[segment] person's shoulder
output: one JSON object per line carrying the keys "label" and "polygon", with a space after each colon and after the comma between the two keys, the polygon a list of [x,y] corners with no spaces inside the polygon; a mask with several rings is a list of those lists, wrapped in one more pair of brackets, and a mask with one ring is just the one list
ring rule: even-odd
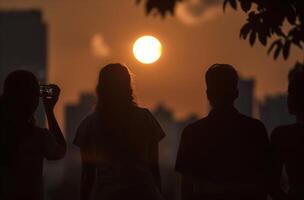
{"label": "person's shoulder", "polygon": [[89,129],[91,129],[91,128],[96,126],[96,123],[97,125],[100,121],[99,118],[99,114],[96,112],[92,112],[94,113],[91,113],[86,116],[82,119],[78,125],[77,132],[77,133],[80,132],[85,132]]}
{"label": "person's shoulder", "polygon": [[279,140],[284,137],[286,136],[284,135],[291,135],[288,133],[292,132],[292,130],[296,128],[296,124],[289,124],[287,125],[282,125],[275,128],[274,129],[271,134],[271,139],[274,140]]}
{"label": "person's shoulder", "polygon": [[99,113],[95,112],[88,114],[80,123],[77,129],[73,143],[77,146],[79,146],[79,147],[84,145],[86,140],[87,140],[88,134],[89,136],[88,131],[89,133],[92,129],[95,130],[96,124],[100,123],[99,122],[98,120],[99,118]]}
{"label": "person's shoulder", "polygon": [[40,127],[38,126],[34,126],[34,136],[35,140],[39,140],[41,142],[45,140],[47,138],[51,136],[50,131],[49,129]]}
{"label": "person's shoulder", "polygon": [[258,119],[252,117],[239,113],[239,116],[242,121],[247,122],[253,124],[262,124],[262,122]]}
{"label": "person's shoulder", "polygon": [[96,122],[99,118],[99,116],[97,112],[92,112],[94,113],[91,113],[84,117],[81,122],[80,125],[89,124]]}
{"label": "person's shoulder", "polygon": [[264,123],[258,119],[244,115],[244,114],[239,113],[240,120],[240,124],[242,125],[246,125],[252,127],[265,128]]}
{"label": "person's shoulder", "polygon": [[[154,116],[150,111],[149,109],[141,107],[135,107],[134,109],[137,114],[136,118],[135,119],[142,122],[142,125],[146,126],[151,126],[152,129],[154,133],[154,136],[153,136],[156,140],[158,142],[162,140],[166,135],[163,130],[161,126],[157,120]],[[144,123],[147,122],[149,123]]]}
{"label": "person's shoulder", "polygon": [[150,110],[149,109],[144,107],[134,106],[134,108],[133,108],[136,113],[143,114],[152,114]]}
{"label": "person's shoulder", "polygon": [[38,126],[34,126],[34,132],[37,134],[42,135],[40,134],[45,134],[49,133],[49,130],[47,128],[43,128]]}
{"label": "person's shoulder", "polygon": [[82,121],[92,121],[97,119],[99,115],[98,114],[97,112],[93,112],[89,114],[84,117]]}
{"label": "person's shoulder", "polygon": [[207,117],[203,117],[205,118],[202,118],[187,125],[184,129],[184,131],[192,131],[199,130],[203,129],[207,127],[209,123],[209,118]]}
{"label": "person's shoulder", "polygon": [[135,116],[145,118],[154,118],[153,115],[149,109],[142,107],[135,106],[133,109],[133,114],[134,112]]}

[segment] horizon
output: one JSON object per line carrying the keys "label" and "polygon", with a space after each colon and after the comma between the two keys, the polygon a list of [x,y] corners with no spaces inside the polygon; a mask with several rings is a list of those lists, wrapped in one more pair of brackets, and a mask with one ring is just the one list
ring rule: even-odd
{"label": "horizon", "polygon": [[[48,36],[48,66],[47,76],[48,82],[58,84],[62,90],[61,97],[56,108],[56,112],[61,125],[63,127],[65,105],[78,102],[81,93],[93,92],[100,67],[111,62],[119,62],[127,64],[134,75],[134,89],[139,105],[153,110],[158,103],[162,102],[174,111],[176,118],[181,119],[192,113],[202,116],[206,115],[208,111],[208,103],[205,93],[204,73],[208,67],[215,63],[229,63],[236,67],[240,76],[246,79],[254,78],[256,82],[254,94],[257,100],[262,101],[265,97],[282,94],[287,90],[287,73],[297,59],[302,57],[301,51],[293,50],[290,58],[286,62],[281,58],[276,61],[266,54],[267,49],[258,44],[253,47],[249,46],[248,42],[239,39],[239,30],[245,19],[245,15],[238,11],[226,10],[225,14],[219,11],[220,4],[213,5],[194,23],[188,23],[189,16],[182,11],[176,18],[170,17],[163,19],[159,17],[146,16],[143,9],[143,5],[136,6],[133,1],[127,1],[93,0],[88,3],[84,3],[79,0],[72,3],[62,2],[32,0],[25,2],[11,0],[0,2],[0,10],[38,9],[42,11],[43,21],[47,24]],[[162,43],[163,51],[161,58],[153,64],[145,65],[138,62],[132,54],[132,47],[136,39],[143,35],[152,35],[158,38]],[[80,13],[77,15],[72,15],[68,13]],[[225,31],[225,35],[220,34]]]}

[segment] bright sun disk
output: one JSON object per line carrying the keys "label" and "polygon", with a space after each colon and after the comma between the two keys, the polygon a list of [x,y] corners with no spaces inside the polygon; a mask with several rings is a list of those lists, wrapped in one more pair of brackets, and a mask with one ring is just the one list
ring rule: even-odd
{"label": "bright sun disk", "polygon": [[156,38],[152,36],[142,36],[136,40],[133,46],[133,53],[136,59],[142,63],[146,64],[150,64],[155,62],[160,58],[161,54],[161,45],[160,41]]}

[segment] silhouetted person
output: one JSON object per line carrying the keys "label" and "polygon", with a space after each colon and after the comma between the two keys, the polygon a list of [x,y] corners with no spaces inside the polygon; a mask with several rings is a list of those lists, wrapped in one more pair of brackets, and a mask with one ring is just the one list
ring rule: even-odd
{"label": "silhouetted person", "polygon": [[234,102],[238,95],[238,75],[235,69],[231,65],[223,64],[215,64],[209,68],[206,74],[207,94],[208,99],[212,108],[208,116],[186,127],[183,132],[176,163],[176,170],[182,174],[182,200],[189,200],[262,200],[266,199],[267,193],[267,175],[269,155],[269,143],[264,125],[259,121],[243,115],[238,112],[234,106]]}
{"label": "silhouetted person", "polygon": [[161,199],[160,191],[161,185],[161,180],[158,163],[158,143],[165,135],[159,124],[148,110],[140,107],[134,102],[131,84],[131,78],[128,69],[124,66],[120,64],[109,64],[100,71],[98,84],[96,89],[98,100],[95,111],[82,121],[78,129],[74,143],[80,147],[82,163],[81,200],[120,200],[124,199],[141,200],[154,200]]}
{"label": "silhouetted person", "polygon": [[[288,106],[290,114],[295,115],[297,122],[293,124],[276,127],[271,136],[271,140],[274,158],[274,165],[275,163],[273,182],[273,198],[276,200],[280,199],[297,200],[304,200],[304,66],[299,64],[294,69],[290,71],[289,77],[288,96]],[[285,167],[288,178],[289,191],[285,194],[280,185],[281,176],[283,167]]]}
{"label": "silhouetted person", "polygon": [[35,124],[34,114],[37,108],[40,94],[40,90],[38,82],[35,76],[30,72],[21,70],[17,70],[8,75],[4,83],[3,93],[0,99],[0,155],[0,169],[1,167],[0,175],[0,200],[39,200],[43,199],[43,182],[42,178],[43,166],[43,159],[56,160],[64,157],[66,150],[66,143],[53,113],[53,109],[58,99],[60,90],[57,86],[53,85],[53,96],[43,96],[44,105],[48,121],[49,129],[39,128]]}

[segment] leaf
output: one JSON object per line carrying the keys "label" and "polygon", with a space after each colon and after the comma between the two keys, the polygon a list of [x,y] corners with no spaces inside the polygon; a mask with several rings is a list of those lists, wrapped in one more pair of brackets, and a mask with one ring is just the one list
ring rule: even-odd
{"label": "leaf", "polygon": [[281,44],[282,46],[281,41],[279,38],[278,40],[274,41],[270,47],[267,52],[267,54],[270,54],[273,49],[276,45],[280,45]]}
{"label": "leaf", "polygon": [[167,11],[173,16],[175,14],[175,10],[174,7],[171,8]]}
{"label": "leaf", "polygon": [[151,4],[147,4],[146,7],[146,14],[149,15],[153,8],[153,5]]}
{"label": "leaf", "polygon": [[282,50],[282,45],[277,45],[277,47],[274,54],[274,59],[276,60],[277,59],[279,55],[281,50]]}
{"label": "leaf", "polygon": [[248,21],[252,21],[255,17],[256,15],[255,11],[251,11],[248,15]]}
{"label": "leaf", "polygon": [[259,41],[260,41],[262,45],[266,46],[267,44],[267,35],[266,35],[261,32],[260,31],[258,35]]}
{"label": "leaf", "polygon": [[300,41],[296,40],[293,40],[292,42],[301,49],[304,47],[301,45]]}
{"label": "leaf", "polygon": [[273,29],[276,34],[276,35],[284,37],[286,37],[282,30],[280,26],[277,27]]}
{"label": "leaf", "polygon": [[145,10],[147,15],[151,15],[155,16],[159,15],[163,18],[165,18],[167,14],[168,13],[172,15],[174,15],[174,9],[176,8],[176,4],[179,2],[185,1],[183,0],[133,0],[138,4],[144,1],[145,3]]}
{"label": "leaf", "polygon": [[290,24],[294,24],[296,20],[296,14],[293,8],[289,6],[290,7],[287,7],[285,12],[286,16],[287,19]]}
{"label": "leaf", "polygon": [[240,31],[240,37],[244,39],[246,39],[248,35],[249,31],[250,33],[251,28],[251,24],[250,23],[246,23],[245,26],[244,24]]}
{"label": "leaf", "polygon": [[283,48],[283,56],[285,60],[288,58],[290,50],[290,46],[291,42],[290,41],[286,41],[286,42]]}
{"label": "leaf", "polygon": [[224,0],[223,7],[223,11],[225,12],[227,4],[229,0]]}
{"label": "leaf", "polygon": [[237,6],[236,0],[229,0],[229,2],[232,8],[236,10]]}
{"label": "leaf", "polygon": [[255,44],[256,36],[256,31],[253,30],[250,35],[250,37],[249,41],[251,46],[253,46],[254,42]]}
{"label": "leaf", "polygon": [[251,3],[253,3],[249,0],[242,0],[240,1],[241,7],[242,8],[244,12],[248,12],[251,8]]}
{"label": "leaf", "polygon": [[236,0],[224,0],[223,7],[224,12],[227,6],[227,2],[228,3],[230,4],[232,8],[236,10],[237,6]]}

